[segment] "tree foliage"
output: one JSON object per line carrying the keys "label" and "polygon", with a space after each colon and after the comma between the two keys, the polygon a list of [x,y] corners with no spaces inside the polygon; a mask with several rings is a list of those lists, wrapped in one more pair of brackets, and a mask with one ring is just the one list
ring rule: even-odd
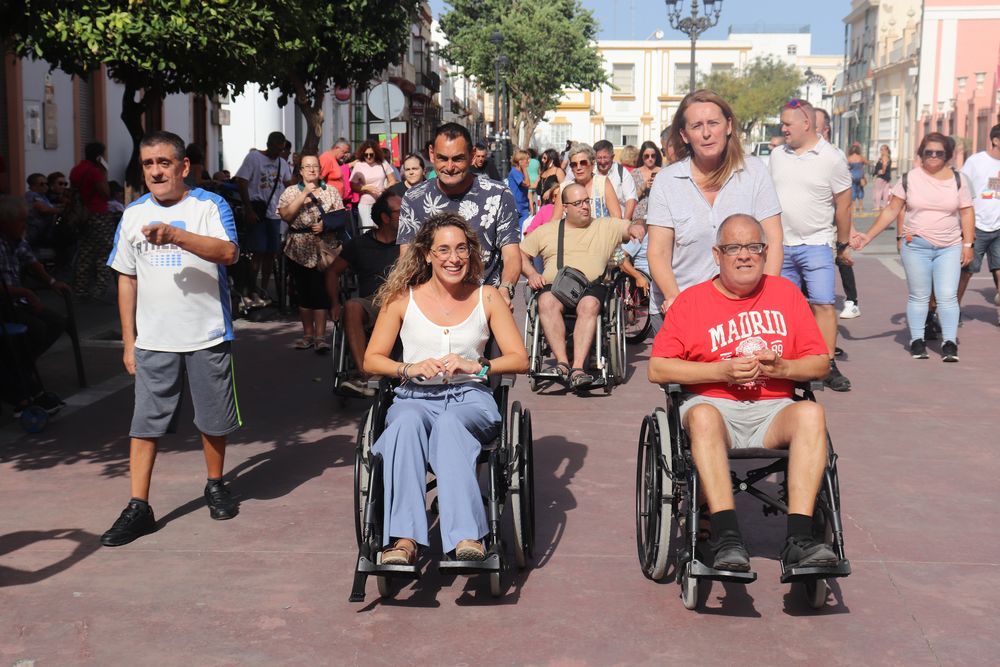
{"label": "tree foliage", "polygon": [[[303,151],[317,151],[323,122],[323,104],[331,81],[338,86],[351,85],[362,88],[391,64],[397,63],[409,44],[409,28],[420,6],[420,0],[327,0],[309,3],[298,3],[281,0],[270,0],[283,16],[282,35],[287,38],[276,44],[259,70],[261,86],[280,90],[280,105],[291,99],[306,118],[307,130]],[[296,4],[301,5],[297,11],[291,11]]]}
{"label": "tree foliage", "polygon": [[757,126],[769,118],[777,116],[783,104],[796,95],[804,80],[796,67],[768,56],[757,58],[749,63],[740,73],[717,72],[701,77],[700,87],[712,90],[724,98],[732,107],[741,131],[748,138]]}
{"label": "tree foliage", "polygon": [[276,44],[278,7],[263,0],[243,0],[237,5],[225,0],[22,0],[23,12],[5,28],[7,44],[17,55],[43,59],[68,73],[85,76],[104,63],[110,76],[124,85],[122,119],[133,140],[133,154],[127,170],[127,180],[135,187],[141,184],[138,163],[138,143],[143,133],[142,114],[170,93],[186,92],[206,95],[241,91],[245,84],[255,78],[264,46]]}
{"label": "tree foliage", "polygon": [[495,87],[495,66],[499,50],[489,39],[496,30],[503,36],[499,51],[511,61],[502,75],[509,88],[511,105],[518,125],[529,139],[535,126],[549,110],[554,109],[566,88],[593,90],[608,82],[602,59],[596,48],[597,24],[591,12],[582,8],[578,0],[512,0],[450,0],[451,8],[440,17],[440,25],[449,42],[441,51],[445,58],[463,68],[467,74],[475,78],[483,89],[493,91]]}

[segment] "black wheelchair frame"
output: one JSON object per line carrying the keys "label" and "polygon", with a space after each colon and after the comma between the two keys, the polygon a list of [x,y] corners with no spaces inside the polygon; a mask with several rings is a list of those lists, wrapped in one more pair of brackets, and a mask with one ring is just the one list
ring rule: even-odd
{"label": "black wheelchair frame", "polygon": [[[501,534],[501,521],[508,499],[511,506],[514,530],[513,541],[515,563],[522,569],[528,566],[534,544],[535,511],[532,426],[530,412],[515,401],[508,412],[509,392],[515,377],[504,375],[492,390],[501,416],[500,434],[493,442],[484,444],[478,462],[487,464],[487,493],[484,498],[489,530],[484,542],[487,555],[483,561],[460,561],[446,555],[439,563],[439,572],[450,575],[488,574],[491,595],[498,598],[502,593],[502,573],[509,568],[504,541]],[[415,580],[420,578],[420,565],[385,565],[380,563],[384,523],[382,457],[370,451],[384,429],[386,416],[393,399],[396,382],[382,378],[372,404],[360,426],[354,466],[354,511],[356,535],[359,551],[350,602],[364,601],[367,576],[377,576],[379,595],[384,598],[392,598],[400,588],[399,581]],[[436,487],[436,479],[430,478],[427,487],[428,493]]]}
{"label": "black wheelchair frame", "polygon": [[[674,577],[681,586],[682,602],[687,609],[695,609],[699,603],[699,581],[703,579],[747,584],[756,580],[756,572],[717,571],[700,557],[698,531],[702,509],[697,501],[700,480],[692,457],[689,438],[681,426],[679,408],[683,394],[680,384],[668,384],[666,389],[666,408],[657,408],[643,420],[639,435],[636,486],[636,538],[640,567],[647,578],[658,581],[665,577],[671,563],[675,564]],[[851,566],[845,556],[836,454],[827,432],[828,459],[814,513],[814,534],[833,546],[840,561],[834,566],[785,569],[782,562],[781,583],[802,583],[808,605],[817,609],[825,605],[828,593],[827,579],[850,576]],[[729,450],[729,460],[769,460],[765,466],[748,470],[742,478],[731,469],[733,493],[745,492],[761,501],[764,514],[787,514],[787,450],[751,449]],[[774,473],[781,476],[781,490],[778,498],[754,486]],[[813,382],[797,387],[795,399],[815,401],[814,392],[823,388],[822,382]]]}
{"label": "black wheelchair frame", "polygon": [[[625,382],[627,358],[626,341],[624,333],[624,316],[621,292],[624,274],[616,269],[605,281],[608,287],[607,296],[602,306],[602,311],[597,321],[594,348],[591,357],[592,367],[600,371],[600,376],[584,390],[603,387],[606,394],[610,394],[614,387]],[[524,334],[525,346],[529,355],[528,383],[531,391],[536,392],[549,385],[561,381],[560,376],[553,367],[543,369],[542,363],[552,353],[541,326],[538,308],[538,299],[540,292],[526,289],[527,303]],[[566,325],[567,349],[572,351],[573,331],[576,318],[575,312],[563,314]]]}

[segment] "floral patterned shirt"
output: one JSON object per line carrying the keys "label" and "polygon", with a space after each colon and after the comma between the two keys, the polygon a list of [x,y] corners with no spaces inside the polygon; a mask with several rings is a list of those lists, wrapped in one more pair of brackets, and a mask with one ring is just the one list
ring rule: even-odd
{"label": "floral patterned shirt", "polygon": [[519,218],[513,195],[503,184],[483,176],[476,176],[468,192],[452,197],[441,192],[436,179],[429,180],[411,187],[405,194],[401,206],[397,244],[412,244],[420,227],[430,216],[443,212],[454,212],[466,219],[477,233],[481,247],[484,266],[484,283],[496,286],[501,282],[502,264],[501,247],[520,242]]}
{"label": "floral patterned shirt", "polygon": [[[312,225],[321,221],[321,210],[311,198],[307,198],[290,224],[284,250],[285,255],[295,262],[307,268],[312,268],[316,266],[320,242],[324,242],[333,247],[339,246],[339,242],[333,232],[312,233],[310,229]],[[340,194],[335,187],[327,187],[325,183],[313,194],[322,206],[323,212],[331,212],[345,208]],[[282,193],[278,203],[279,209],[288,205],[303,191],[299,184],[287,187]]]}

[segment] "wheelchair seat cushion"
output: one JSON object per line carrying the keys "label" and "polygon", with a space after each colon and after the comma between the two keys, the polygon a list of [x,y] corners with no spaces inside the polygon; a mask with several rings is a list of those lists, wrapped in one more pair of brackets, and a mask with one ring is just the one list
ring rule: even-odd
{"label": "wheelchair seat cushion", "polygon": [[729,436],[731,450],[750,449],[764,449],[764,439],[772,421],[782,409],[794,403],[793,399],[784,398],[752,401],[738,401],[726,398],[708,397],[696,394],[687,394],[680,406],[681,424],[687,424],[686,416],[691,409],[699,405],[711,406],[722,416]]}

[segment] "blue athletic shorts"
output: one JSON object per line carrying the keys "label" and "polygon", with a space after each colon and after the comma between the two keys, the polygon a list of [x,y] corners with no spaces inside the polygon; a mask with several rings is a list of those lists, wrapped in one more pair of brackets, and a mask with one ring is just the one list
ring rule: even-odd
{"label": "blue athletic shorts", "polygon": [[811,305],[835,305],[835,265],[833,250],[828,245],[807,245],[789,246],[785,245],[784,250],[784,258],[781,275],[790,280],[799,288],[805,284],[807,299]]}

